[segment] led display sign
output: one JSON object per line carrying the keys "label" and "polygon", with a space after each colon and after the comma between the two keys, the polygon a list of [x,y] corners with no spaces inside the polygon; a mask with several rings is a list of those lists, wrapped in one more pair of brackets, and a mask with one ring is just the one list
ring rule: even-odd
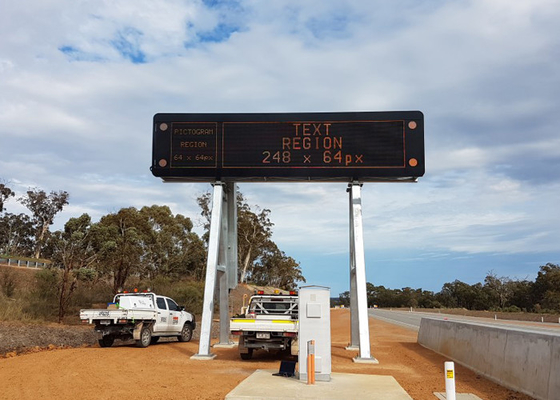
{"label": "led display sign", "polygon": [[399,181],[414,180],[424,174],[424,115],[418,111],[396,112],[297,113],[269,114],[155,114],[153,124],[153,153],[151,170],[154,175],[168,181],[264,181],[294,180],[343,181]]}

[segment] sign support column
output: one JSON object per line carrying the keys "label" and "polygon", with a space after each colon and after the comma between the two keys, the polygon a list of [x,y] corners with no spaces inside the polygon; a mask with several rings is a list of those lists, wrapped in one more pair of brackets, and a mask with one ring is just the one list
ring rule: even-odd
{"label": "sign support column", "polygon": [[[219,301],[220,317],[220,344],[229,346],[229,289],[235,288],[237,284],[237,240],[232,241],[233,231],[236,238],[237,226],[236,212],[232,212],[232,203],[236,211],[236,196],[235,183],[229,183],[215,182],[212,201],[210,232],[207,263],[199,348],[199,352],[190,358],[201,360],[210,360],[215,358],[215,354],[210,353],[211,329],[214,307],[214,301],[216,293]],[[235,278],[231,278],[230,274],[234,274]]]}
{"label": "sign support column", "polygon": [[225,212],[222,216],[222,239],[225,243],[220,246],[220,260],[225,260],[225,266],[222,266],[220,262],[218,266],[219,286],[220,336],[219,334],[219,343],[215,344],[214,347],[227,348],[231,348],[237,345],[230,340],[229,291],[237,286],[237,271],[238,267],[237,250],[237,217],[236,186],[234,182],[226,183]]}
{"label": "sign support column", "polygon": [[348,186],[350,206],[350,267],[351,291],[350,295],[351,305],[351,335],[352,341],[348,349],[354,350],[358,345],[359,351],[358,357],[353,358],[353,362],[364,363],[378,363],[377,359],[371,356],[369,336],[369,323],[366,284],[365,261],[361,198],[361,184],[358,182],[354,182]]}

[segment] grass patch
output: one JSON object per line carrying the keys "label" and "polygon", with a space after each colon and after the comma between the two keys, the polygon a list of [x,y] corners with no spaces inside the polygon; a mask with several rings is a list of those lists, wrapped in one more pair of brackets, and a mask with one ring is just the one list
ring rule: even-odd
{"label": "grass patch", "polygon": [[24,310],[25,304],[18,300],[14,299],[10,299],[0,294],[0,321],[15,321],[32,322],[38,320]]}

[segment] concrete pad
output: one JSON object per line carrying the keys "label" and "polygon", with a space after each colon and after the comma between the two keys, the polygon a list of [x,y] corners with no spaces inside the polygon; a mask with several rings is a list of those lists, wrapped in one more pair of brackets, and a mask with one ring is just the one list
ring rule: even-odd
{"label": "concrete pad", "polygon": [[[474,394],[456,393],[456,400],[483,400]],[[447,399],[446,394],[445,392],[434,392],[434,395],[440,400],[445,400]]]}
{"label": "concrete pad", "polygon": [[216,354],[211,353],[208,355],[194,354],[194,355],[189,358],[195,360],[208,361],[213,360],[216,356]]}
{"label": "concrete pad", "polygon": [[230,342],[232,343],[217,343],[211,346],[214,348],[225,348],[230,349],[238,346],[238,344],[236,343]]}
{"label": "concrete pad", "polygon": [[368,364],[379,364],[379,361],[375,358],[374,357],[368,358],[355,357],[351,360],[355,363]]}
{"label": "concrete pad", "polygon": [[392,376],[332,373],[330,382],[317,382],[313,385],[307,385],[305,381],[301,381],[295,378],[287,378],[272,375],[276,370],[257,370],[242,382],[225,397],[226,400],[246,400],[250,399],[269,400],[310,400],[314,399],[329,400],[368,399],[391,400],[413,400]]}

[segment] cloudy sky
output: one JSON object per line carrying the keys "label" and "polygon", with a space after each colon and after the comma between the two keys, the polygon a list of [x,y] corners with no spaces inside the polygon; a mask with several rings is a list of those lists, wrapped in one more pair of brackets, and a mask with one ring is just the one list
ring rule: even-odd
{"label": "cloudy sky", "polygon": [[[392,288],[411,287],[439,291],[444,283],[458,279],[471,284],[481,282],[490,270],[499,276],[534,279],[540,265],[560,262],[560,131],[556,120],[560,114],[560,5],[557,0],[425,0],[303,0],[138,0],[134,1],[102,0],[0,0],[0,178],[20,195],[32,187],[70,192],[70,203],[57,219],[54,228],[59,230],[68,219],[88,212],[95,219],[124,207],[161,204],[198,221],[197,197],[212,186],[200,183],[164,183],[150,174],[153,114],[161,113],[400,111],[419,110],[425,114],[426,174],[418,183],[366,183],[363,188],[367,281]],[[345,183],[255,184],[239,184],[250,204],[273,210],[274,239],[281,249],[300,262],[308,283],[330,286],[334,295],[349,289],[348,200]],[[26,211],[13,199],[7,203],[8,212]]]}

